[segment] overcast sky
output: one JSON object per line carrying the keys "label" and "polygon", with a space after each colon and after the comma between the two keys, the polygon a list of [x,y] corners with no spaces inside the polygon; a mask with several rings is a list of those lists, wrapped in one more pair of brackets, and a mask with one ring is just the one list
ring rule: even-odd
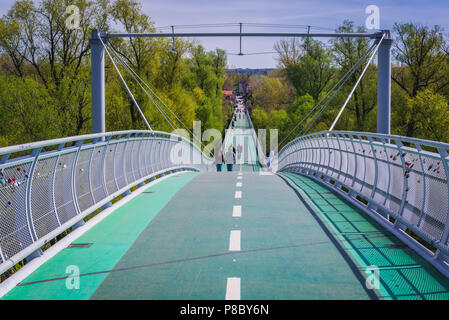
{"label": "overcast sky", "polygon": [[[141,0],[144,12],[151,17],[157,27],[180,25],[228,23],[252,23],[308,25],[326,28],[335,29],[345,19],[353,20],[358,25],[364,25],[366,17],[365,8],[369,5],[377,5],[380,9],[380,29],[390,29],[394,22],[416,22],[431,26],[439,24],[449,33],[449,0],[385,0],[379,1],[338,0],[229,0],[225,1],[211,0]],[[230,67],[257,68],[262,67],[275,67],[277,63],[273,54],[262,54],[242,56],[230,55],[227,62]],[[202,38],[198,40],[210,51],[218,47],[224,49],[229,53],[239,53],[239,38]],[[243,53],[249,53],[272,52],[274,42],[279,39],[265,38],[243,38]],[[178,32],[238,32],[238,26],[229,26],[225,28],[197,28],[193,29],[179,28]],[[303,32],[306,28],[292,29],[277,29],[259,28],[244,26],[244,32],[281,32],[292,31]],[[0,14],[6,13],[15,0],[1,0]]]}

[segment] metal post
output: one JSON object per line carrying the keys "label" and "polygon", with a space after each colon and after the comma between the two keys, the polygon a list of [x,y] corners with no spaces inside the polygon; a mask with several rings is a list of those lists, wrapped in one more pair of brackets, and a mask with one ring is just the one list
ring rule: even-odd
{"label": "metal post", "polygon": [[240,27],[240,50],[239,55],[241,56],[243,55],[242,50],[242,34],[241,36],[242,32],[242,23],[239,23]]}
{"label": "metal post", "polygon": [[377,106],[377,133],[390,134],[391,105],[391,49],[393,41],[388,34],[387,34],[380,45],[378,51],[378,61]]}
{"label": "metal post", "polygon": [[[99,34],[98,30],[93,30],[91,40],[90,38],[91,52],[91,64],[92,104],[92,133],[103,133],[106,131],[105,124],[105,84],[104,53],[104,49],[103,45],[99,39]],[[107,41],[103,38],[103,42]]]}

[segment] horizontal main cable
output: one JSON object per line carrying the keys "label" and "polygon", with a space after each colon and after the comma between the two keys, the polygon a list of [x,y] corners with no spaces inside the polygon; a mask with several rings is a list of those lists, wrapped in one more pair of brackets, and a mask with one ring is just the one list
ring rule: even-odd
{"label": "horizontal main cable", "polygon": [[105,38],[126,37],[167,37],[171,38],[176,37],[247,37],[312,37],[333,38],[337,37],[358,38],[380,38],[381,33],[377,32],[373,33],[318,33],[296,32],[271,32],[273,33],[261,32],[244,33],[236,32],[209,32],[195,33],[191,32],[187,33],[158,33],[109,33],[105,34]]}

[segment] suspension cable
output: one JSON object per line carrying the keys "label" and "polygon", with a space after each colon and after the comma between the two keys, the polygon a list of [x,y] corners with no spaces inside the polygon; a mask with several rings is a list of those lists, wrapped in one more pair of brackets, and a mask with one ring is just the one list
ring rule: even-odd
{"label": "suspension cable", "polygon": [[[182,121],[165,103],[150,87],[123,59],[119,57],[118,53],[114,49],[112,46],[110,46],[111,50],[116,56],[119,60],[119,62],[123,65],[146,94],[159,111],[164,117],[168,121],[164,114],[166,115],[162,108],[148,93],[145,88],[142,87],[141,82],[164,106],[182,125],[192,136],[196,141],[200,143],[200,145],[210,152],[211,151],[202,144],[202,143],[194,134]],[[175,128],[169,123],[171,127],[175,130]],[[170,120],[175,126],[177,125]]]}
{"label": "suspension cable", "polygon": [[358,79],[356,83],[348,96],[344,104],[340,110],[337,116],[328,131],[332,131],[337,122],[352,96],[362,78],[375,55],[376,54],[379,47],[385,36],[385,32],[382,36],[382,37],[374,50],[374,51],[367,63],[364,69]]}
{"label": "suspension cable", "polygon": [[147,92],[146,91],[133,75],[130,70],[132,70],[129,66],[124,64],[121,60],[117,53],[115,51],[114,52],[112,47],[110,47],[111,50],[119,61],[119,62],[125,69],[134,79],[146,94],[150,100],[159,112],[164,117],[166,121],[173,130],[175,130],[174,124],[176,126],[166,114]]}
{"label": "suspension cable", "polygon": [[121,62],[125,66],[133,73],[154,96],[157,100],[159,100],[162,104],[183,126],[186,129],[190,131],[188,128],[176,114],[176,113],[172,111],[170,107],[168,107],[165,103],[154,91],[151,87],[149,83],[145,82],[124,60],[124,59],[119,57],[119,53],[114,49],[112,45],[110,45],[111,49],[115,54]]}
{"label": "suspension cable", "polygon": [[[373,48],[374,46],[374,43],[368,50],[357,62],[352,68],[347,71],[345,75],[342,76],[339,80],[326,94],[307,114],[306,116],[301,119],[289,133],[280,143],[280,145],[305,121],[310,115],[316,111],[316,110],[325,99],[337,88],[337,92],[342,87],[338,85],[343,81],[345,82],[352,74],[356,68],[360,65],[363,60],[369,53]],[[329,99],[331,100],[335,94]],[[330,102],[329,100],[328,103]]]}
{"label": "suspension cable", "polygon": [[121,80],[138,110],[144,121],[146,125],[150,131],[154,131],[153,130],[148,122],[138,104],[130,90],[127,85],[115,63],[105,45],[101,38],[101,31],[98,38],[102,44],[114,67],[116,70]]}
{"label": "suspension cable", "polygon": [[364,58],[372,52],[373,52],[374,44],[370,47],[370,48],[365,54],[358,62],[352,70],[351,72],[346,78],[329,100],[325,103],[318,113],[314,116],[313,120],[307,124],[305,128],[302,130],[298,136],[307,134],[308,132],[319,117],[325,110],[328,106],[330,102],[335,96],[342,87],[347,81],[350,77],[362,63]]}

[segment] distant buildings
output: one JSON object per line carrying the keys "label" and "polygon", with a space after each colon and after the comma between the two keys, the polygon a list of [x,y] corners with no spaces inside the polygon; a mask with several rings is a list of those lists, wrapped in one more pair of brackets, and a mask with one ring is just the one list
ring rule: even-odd
{"label": "distant buildings", "polygon": [[228,90],[223,90],[223,97],[226,101],[231,102],[233,102],[235,100],[235,96],[233,92],[234,91]]}

